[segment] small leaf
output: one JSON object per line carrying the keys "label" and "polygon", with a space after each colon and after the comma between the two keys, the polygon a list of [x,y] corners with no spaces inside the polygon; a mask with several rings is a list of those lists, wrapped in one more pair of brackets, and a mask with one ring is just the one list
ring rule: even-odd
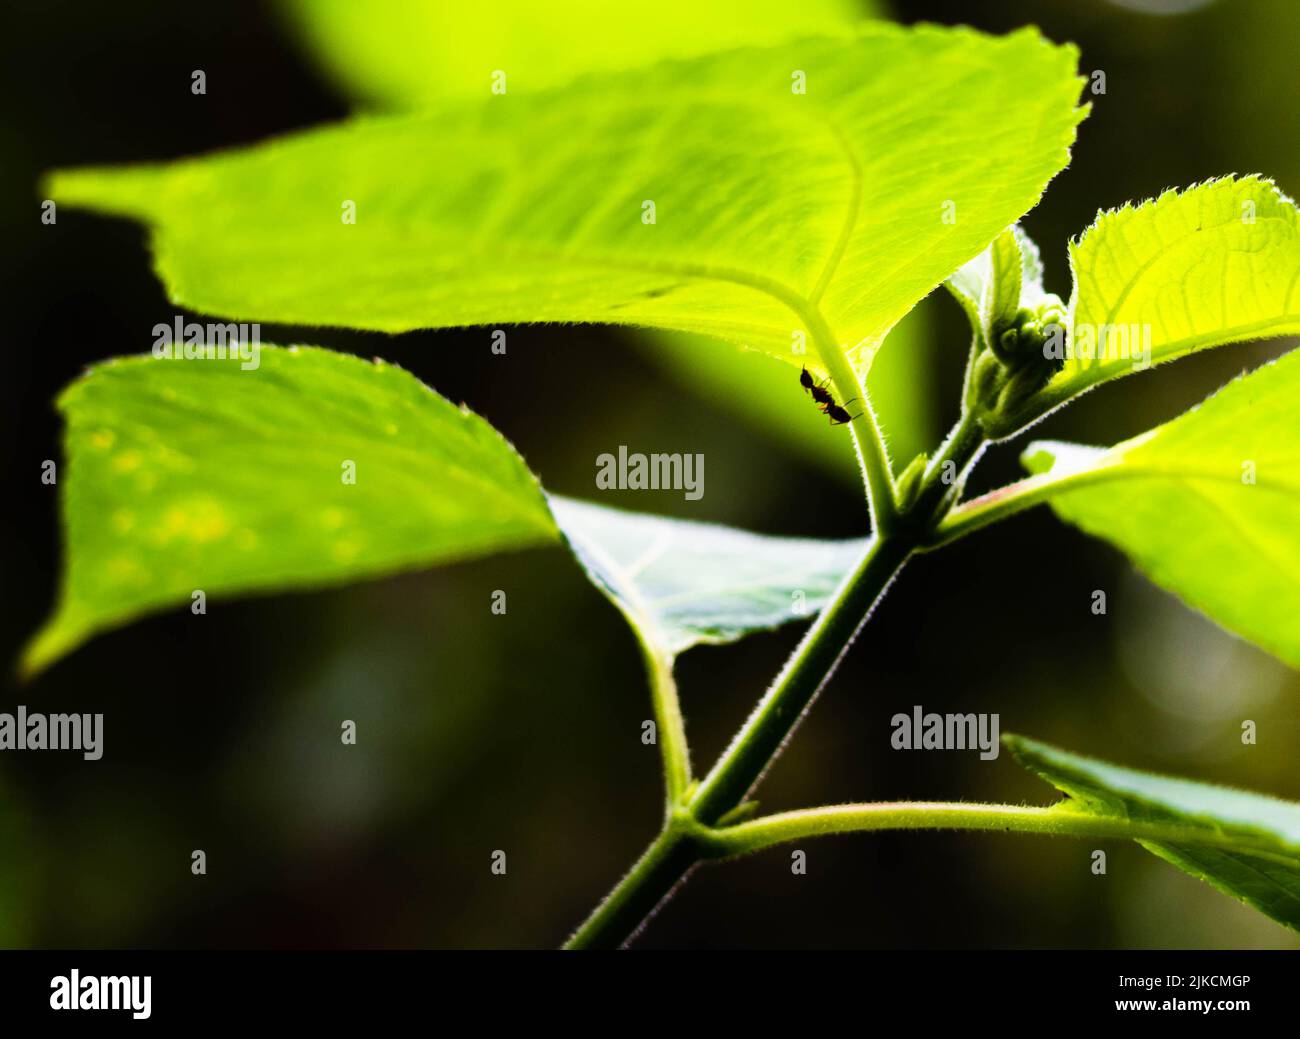
{"label": "small leaf", "polygon": [[1128,769],[1071,753],[1019,736],[1007,735],[1002,738],[1019,763],[1071,797],[1070,810],[1101,817],[1170,824],[1171,828],[1185,830],[1189,838],[1209,834],[1230,839],[1224,848],[1191,843],[1139,841],[1144,847],[1181,869],[1292,928],[1300,931],[1300,804],[1264,795]]}
{"label": "small leaf", "polygon": [[1031,473],[1051,473],[1043,493],[1061,517],[1123,549],[1151,579],[1230,630],[1257,643],[1295,667],[1300,667],[1300,433],[1300,350],[1235,381],[1186,415],[1108,450],[1048,442],[1032,444],[1023,458]]}
{"label": "small leaf", "polygon": [[1180,192],[1168,190],[1156,200],[1101,213],[1079,241],[1070,243],[1070,260],[1074,278],[1069,343],[1065,366],[1045,391],[1050,401],[1062,401],[1099,383],[1206,348],[1237,341],[1300,333],[1300,210],[1267,179],[1251,176],[1207,181]]}
{"label": "small leaf", "polygon": [[604,592],[650,645],[670,659],[695,644],[732,642],[746,634],[815,616],[865,551],[865,540],[832,541],[764,536],[723,526],[624,511],[551,495],[549,500],[557,523],[594,584]]}
{"label": "small leaf", "polygon": [[536,480],[511,446],[484,420],[447,402],[400,368],[318,349],[262,347],[258,369],[244,371],[238,361],[130,358],[100,364],[65,390],[59,403],[66,420],[66,482],[61,499],[65,532],[65,568],[57,611],[25,651],[23,669],[34,673],[99,632],[161,609],[189,602],[198,590],[208,597],[324,586],[556,540],[557,533]]}
{"label": "small leaf", "polygon": [[[1067,163],[1080,111],[1074,49],[1049,45],[1032,29],[995,39],[966,29],[902,28],[876,23],[844,38],[814,38],[593,77],[554,90],[451,103],[427,115],[364,120],[288,137],[252,148],[164,166],[57,173],[47,189],[57,202],[139,217],[152,226],[157,269],[174,302],[205,312],[264,320],[385,330],[514,322],[606,322],[699,332],[754,347],[799,364],[793,332],[844,344],[862,374],[889,329],[935,286],[1035,204],[1047,182]],[[791,69],[807,72],[808,93],[791,93]]]}
{"label": "small leaf", "polygon": [[1038,247],[1017,224],[1004,232],[987,248],[952,274],[944,284],[962,306],[981,345],[987,345],[991,333],[993,310],[1005,321],[1013,319],[1020,308],[1035,309],[1044,301],[1043,270]]}
{"label": "small leaf", "polygon": [[994,334],[998,329],[1012,324],[1019,309],[1022,289],[1022,255],[1014,230],[1010,229],[1001,234],[989,247],[990,275],[984,284],[980,305],[980,315],[982,324],[987,334]]}

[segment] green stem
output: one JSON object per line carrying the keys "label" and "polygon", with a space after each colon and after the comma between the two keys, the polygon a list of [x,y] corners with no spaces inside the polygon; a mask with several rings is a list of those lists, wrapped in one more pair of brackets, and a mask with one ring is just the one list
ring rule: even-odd
{"label": "green stem", "polygon": [[[899,830],[1005,831],[1061,836],[1129,839],[1240,850],[1253,841],[1247,836],[1171,823],[1092,814],[1064,804],[1042,807],[988,804],[900,802],[818,807],[776,814],[713,831],[710,844],[716,853],[730,857],[758,851],[784,843],[835,834]],[[1278,854],[1276,844],[1260,840],[1255,853],[1290,863],[1294,861]]]}
{"label": "green stem", "polygon": [[671,825],[666,827],[621,880],[564,945],[565,949],[572,950],[620,948],[633,940],[658,908],[686,878],[703,856],[684,833]]}
{"label": "green stem", "polygon": [[841,401],[854,401],[852,406],[861,409],[849,425],[863,473],[873,531],[878,536],[884,536],[891,530],[898,510],[891,468],[883,434],[864,383],[838,343],[832,330],[818,307],[795,300],[788,302],[804,323],[835,386]]}
{"label": "green stem", "polygon": [[958,495],[966,474],[986,443],[977,421],[964,413],[929,466],[914,500],[903,514],[895,513],[888,533],[874,537],[858,563],[796,649],[782,671],[688,803],[696,820],[710,827],[740,803],[779,754],[801,718],[831,676],[886,589],[914,551],[924,544],[937,518]]}
{"label": "green stem", "polygon": [[835,668],[859,628],[911,551],[896,540],[873,539],[860,561],[801,642],[779,676],[715,766],[685,802],[669,806],[670,820],[661,834],[566,944],[569,949],[617,948],[628,941],[698,862],[709,856],[707,842],[697,839],[701,834],[714,835],[711,825],[737,806],[781,750],[797,722]]}
{"label": "green stem", "polygon": [[873,416],[866,439],[879,441],[868,468],[869,482],[888,495],[882,512],[873,508],[873,515],[889,515],[888,525],[873,536],[860,560],[815,621],[775,681],[709,773],[681,797],[669,800],[667,823],[657,839],[565,945],[572,949],[614,948],[626,943],[699,862],[730,853],[720,841],[732,828],[717,829],[718,824],[736,810],[781,751],[799,721],[830,677],[896,574],[915,551],[924,546],[939,518],[960,492],[962,480],[986,442],[977,422],[965,414],[928,468],[911,503],[899,506],[887,468],[881,485],[879,463],[888,464]]}
{"label": "green stem", "polygon": [[1125,470],[1117,457],[1103,464],[1074,468],[1058,465],[1051,471],[1030,477],[996,489],[951,509],[933,529],[924,547],[928,550],[948,544],[977,530],[1044,502],[1063,492],[1122,477]]}
{"label": "green stem", "polygon": [[709,826],[738,805],[776,757],[799,721],[833,673],[884,592],[913,550],[900,538],[875,538],[827,607],[819,615],[775,681],[709,773],[705,776],[688,804],[694,817]]}
{"label": "green stem", "polygon": [[909,506],[907,512],[919,543],[928,543],[934,529],[959,498],[969,471],[975,465],[987,442],[977,419],[971,412],[965,411],[950,432],[933,459],[928,463],[915,499]]}
{"label": "green stem", "polygon": [[926,830],[1008,832],[1080,838],[1120,839],[1243,851],[1293,868],[1296,859],[1279,853],[1275,844],[1248,836],[1174,823],[1091,814],[1065,803],[1047,807],[937,802],[893,802],[826,806],[780,813],[720,828],[700,827],[685,814],[669,825],[574,936],[565,948],[612,948],[632,940],[656,910],[699,862],[742,856],[789,843],[826,836],[869,832]]}
{"label": "green stem", "polygon": [[[629,573],[593,539],[581,539],[581,552],[593,558],[616,585],[617,593],[615,600],[636,636],[647,672],[655,716],[656,742],[660,748],[668,810],[679,801],[692,779],[690,753],[673,672],[674,662],[672,655],[659,650],[645,634],[646,619],[652,612],[642,598],[633,573]],[[568,535],[571,542],[578,536],[571,531]]]}
{"label": "green stem", "polygon": [[668,810],[682,798],[691,780],[690,753],[673,672],[673,659],[660,654],[642,637],[635,627],[641,645],[651,689],[652,703],[655,715],[657,741],[660,747]]}

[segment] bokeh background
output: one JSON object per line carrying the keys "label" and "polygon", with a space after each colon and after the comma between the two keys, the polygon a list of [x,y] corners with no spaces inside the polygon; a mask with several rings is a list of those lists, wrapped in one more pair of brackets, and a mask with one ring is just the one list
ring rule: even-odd
{"label": "bokeh background", "polygon": [[[638,739],[649,703],[637,651],[621,619],[558,547],[333,590],[213,604],[202,619],[181,608],[93,642],[26,687],[5,675],[0,707],[105,713],[106,755],[96,763],[65,752],[0,754],[0,946],[547,947],[559,943],[651,838],[660,816],[657,753]],[[924,798],[1050,802],[1052,793],[1009,760],[890,751],[889,716],[912,708],[999,712],[1003,727],[1123,763],[1300,798],[1300,676],[1216,628],[1137,576],[1121,556],[1038,510],[910,565],[759,794],[769,809],[829,801]],[[152,274],[141,228],[70,211],[43,227],[36,185],[41,172],[63,165],[164,159],[240,143],[346,116],[358,98],[284,5],[238,0],[202,3],[7,0],[0,15],[0,222],[6,302],[0,388],[5,506],[0,512],[0,658],[10,663],[51,607],[60,559],[56,491],[39,483],[40,462],[61,452],[52,398],[90,361],[149,349],[151,325],[175,313]],[[809,843],[809,874],[792,877],[786,849],[698,872],[642,937],[643,947],[1297,947],[1296,936],[1129,845],[1108,842],[1109,874],[1092,876],[1089,843],[1012,835],[888,834]],[[268,342],[306,341],[395,361],[500,427],[553,491],[593,497],[594,456],[621,443],[707,455],[707,495],[693,504],[670,492],[603,496],[601,501],[772,532],[829,537],[862,534],[863,513],[846,444],[792,432],[777,404],[764,416],[735,412],[729,386],[756,364],[723,353],[713,376],[666,359],[628,333],[599,328],[513,329],[506,357],[492,356],[486,331],[377,335],[263,326]],[[1082,48],[1081,70],[1104,70],[1108,88],[1081,129],[1074,161],[1024,223],[1043,248],[1049,289],[1068,295],[1065,243],[1103,208],[1225,172],[1262,172],[1300,193],[1300,100],[1294,90],[1300,7],[1290,0],[897,1],[862,13],[1007,30],[1029,22]],[[1093,393],[1035,434],[1108,444],[1178,414],[1238,373],[1294,343],[1226,347]],[[933,296],[881,354],[897,402],[884,415],[900,453],[938,437],[951,419],[969,334],[952,300]],[[712,760],[798,638],[795,628],[685,655],[678,672],[698,765]],[[979,467],[975,491],[1017,476],[1016,448],[999,447]],[[359,746],[339,745],[342,717],[358,721]],[[1240,745],[1242,719],[1259,723],[1258,746]],[[508,588],[509,614],[492,615],[489,594]],[[208,876],[190,875],[193,848],[208,852]],[[506,877],[488,871],[494,849],[509,853]],[[807,415],[792,372],[780,370],[800,415]],[[189,92],[193,69],[207,71],[207,95]],[[1091,614],[1093,590],[1108,592],[1108,614]]]}

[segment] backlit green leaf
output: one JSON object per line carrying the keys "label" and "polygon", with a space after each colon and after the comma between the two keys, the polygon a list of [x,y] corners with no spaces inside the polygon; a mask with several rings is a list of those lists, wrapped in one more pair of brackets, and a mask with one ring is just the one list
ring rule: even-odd
{"label": "backlit green leaf", "polygon": [[97,633],[159,610],[211,598],[326,586],[558,540],[557,522],[592,580],[613,599],[660,654],[669,657],[699,642],[722,642],[816,613],[861,551],[863,543],[765,537],[710,524],[672,520],[559,498],[546,499],[519,455],[487,422],[440,397],[400,368],[314,348],[262,347],[258,367],[245,371],[238,360],[190,360],[143,357],[106,362],[69,387],[59,402],[67,423],[62,502],[66,535],[64,575],[57,612],[29,645],[22,666],[31,674]]}
{"label": "backlit green leaf", "polygon": [[1051,401],[1064,400],[1096,384],[1203,349],[1236,341],[1300,333],[1300,210],[1267,179],[1251,177],[1214,179],[1179,192],[1169,190],[1153,201],[1102,213],[1069,251],[1075,286],[1071,303],[1070,343],[1064,367],[1045,391]]}
{"label": "backlit green leaf", "polygon": [[774,628],[793,620],[808,619],[818,612],[865,550],[865,540],[832,541],[764,536],[722,526],[629,512],[553,496],[549,499],[558,524],[592,581],[613,601],[652,647],[670,658],[696,644],[730,642],[756,630]]}
{"label": "backlit green leaf", "polygon": [[[489,8],[429,3],[425,0],[372,0],[361,7],[351,0],[290,0],[284,5],[298,26],[305,43],[352,95],[382,109],[415,109],[455,96],[483,97],[491,70],[509,70],[509,89],[534,92],[590,72],[694,55],[740,45],[769,45],[780,40],[855,25],[878,7],[860,0],[814,0],[793,4],[780,0],[626,0],[614,7],[603,0],[502,0]],[[695,335],[647,329],[632,335],[646,356],[703,399],[799,452],[850,483],[860,482],[860,468],[847,439],[821,421],[811,421],[804,395],[794,392],[790,369],[757,352],[740,353]],[[874,366],[867,386],[897,457],[909,458],[930,443],[927,366],[913,354],[925,345],[916,310],[891,335],[885,362]]]}
{"label": "backlit green leaf", "polygon": [[262,348],[259,368],[245,371],[237,360],[123,359],[99,365],[65,391],[59,402],[67,424],[62,502],[66,566],[56,613],[25,651],[24,670],[37,671],[96,633],[160,609],[190,602],[198,590],[207,597],[323,586],[555,540],[557,534],[539,486],[515,450],[486,421],[449,403],[399,368],[313,348]]}
{"label": "backlit green leaf", "polygon": [[1022,288],[1022,256],[1015,231],[1010,229],[998,236],[988,249],[990,260],[990,276],[984,284],[980,307],[982,323],[986,329],[993,329],[1013,322],[1019,308]]}
{"label": "backlit green leaf", "polygon": [[1292,928],[1300,931],[1300,804],[1264,795],[1128,769],[1071,753],[1023,737],[1007,735],[1003,740],[1021,764],[1072,798],[1069,808],[1088,815],[1167,824],[1193,838],[1208,832],[1231,839],[1226,847],[1147,841],[1138,843],[1176,866]]}
{"label": "backlit green leaf", "polygon": [[965,310],[973,330],[981,343],[987,343],[994,322],[1009,322],[1020,308],[1037,308],[1046,296],[1042,283],[1043,271],[1038,247],[1018,225],[1007,230],[977,256],[962,266],[947,279],[945,285]]}
{"label": "backlit green leaf", "polygon": [[1298,350],[1232,383],[1197,408],[1167,424],[1107,450],[1050,442],[1036,443],[1025,453],[1025,464],[1033,473],[1046,474],[1035,495],[1048,498],[1059,516],[1123,549],[1153,580],[1232,631],[1260,645],[1295,667],[1300,667],[1300,354]]}
{"label": "backlit green leaf", "polygon": [[[863,371],[884,334],[926,294],[1035,203],[1049,179],[1065,165],[1080,116],[1074,50],[1048,44],[1030,29],[997,39],[963,29],[874,25],[849,38],[815,38],[584,79],[547,93],[509,92],[415,116],[365,120],[285,138],[259,147],[160,167],[69,172],[52,178],[50,196],[63,203],[140,217],[152,226],[158,270],[174,301],[197,310],[246,319],[387,329],[534,321],[614,322],[713,334],[799,363],[804,336],[833,351],[842,342]],[[792,91],[794,72],[806,76],[807,94]]]}

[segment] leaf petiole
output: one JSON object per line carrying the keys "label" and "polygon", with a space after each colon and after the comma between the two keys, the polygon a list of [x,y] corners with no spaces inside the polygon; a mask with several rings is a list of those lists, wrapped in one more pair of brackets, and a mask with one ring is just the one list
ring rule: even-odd
{"label": "leaf petiole", "polygon": [[1122,476],[1123,469],[1118,456],[1114,460],[1095,464],[1107,453],[1102,449],[1071,448],[1071,453],[1050,470],[995,489],[952,508],[932,530],[921,551],[929,551],[948,544],[975,531],[1033,507],[1068,489],[1077,488]]}
{"label": "leaf petiole", "polygon": [[928,802],[903,802],[832,805],[774,814],[713,831],[711,843],[724,858],[748,854],[793,841],[835,834],[908,830],[1003,831],[1059,836],[1112,838],[1245,851],[1295,866],[1297,858],[1279,854],[1276,842],[1263,838],[1254,841],[1239,834],[1174,823],[1095,814],[1074,808],[1068,801],[1047,807],[987,804]]}
{"label": "leaf petiole", "polygon": [[[868,434],[859,440],[868,477],[878,485],[883,474],[892,520],[870,540],[862,556],[810,628],[784,668],[708,774],[675,802],[669,797],[667,825],[634,866],[565,944],[568,949],[611,948],[626,944],[699,862],[730,853],[718,840],[751,822],[719,830],[718,824],[737,808],[783,749],[800,720],[829,679],[892,581],[960,490],[963,478],[986,443],[977,421],[966,414],[955,427],[920,480],[914,499],[900,510],[875,421],[866,423]],[[850,378],[857,380],[843,355],[834,353]]]}

